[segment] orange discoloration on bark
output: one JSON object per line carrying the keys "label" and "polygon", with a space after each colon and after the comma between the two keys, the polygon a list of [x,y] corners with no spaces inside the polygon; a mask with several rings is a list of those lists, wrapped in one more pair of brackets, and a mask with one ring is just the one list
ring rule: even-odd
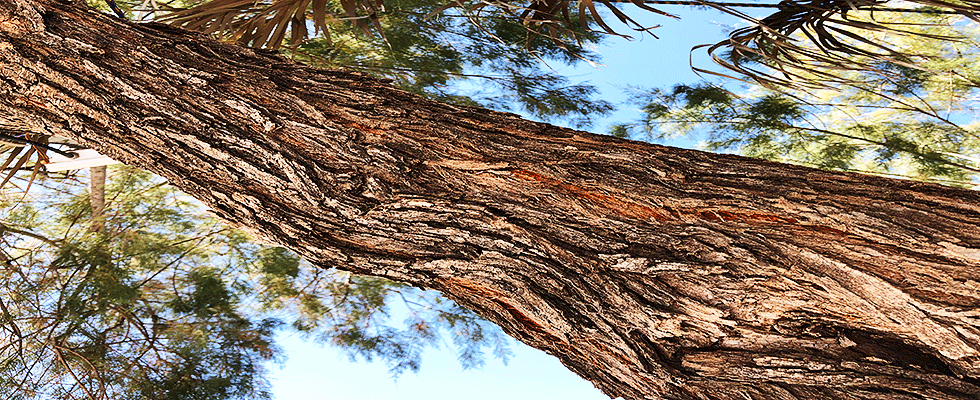
{"label": "orange discoloration on bark", "polygon": [[675,219],[663,212],[648,206],[619,199],[615,197],[601,194],[585,188],[567,183],[529,171],[521,169],[512,170],[513,175],[521,179],[541,182],[549,185],[571,194],[590,201],[594,204],[601,206],[614,212],[619,215],[631,218],[647,220],[651,218],[661,222]]}
{"label": "orange discoloration on bark", "polygon": [[437,278],[436,281],[445,287],[452,288],[460,288],[466,290],[475,298],[486,299],[492,300],[500,306],[517,321],[529,329],[537,332],[543,336],[546,340],[568,346],[568,344],[566,340],[555,335],[539,322],[527,315],[511,303],[511,298],[505,293],[499,290],[492,288],[473,280],[462,278]]}
{"label": "orange discoloration on bark", "polygon": [[369,133],[383,137],[387,136],[383,130],[374,128],[367,127],[360,123],[347,119],[335,116],[327,118],[331,121],[339,124],[351,129],[362,132]]}
{"label": "orange discoloration on bark", "polygon": [[796,218],[754,212],[750,213],[730,210],[695,208],[656,208],[620,199],[616,197],[598,193],[594,190],[571,184],[537,173],[521,169],[515,169],[511,172],[515,177],[525,180],[540,182],[566,193],[588,201],[594,205],[602,207],[624,217],[646,220],[654,219],[661,222],[681,220],[685,217],[691,217],[702,220],[720,222],[734,222],[752,224],[764,224],[768,223],[779,224],[795,225],[821,232],[847,236],[847,232],[827,227],[801,224]]}

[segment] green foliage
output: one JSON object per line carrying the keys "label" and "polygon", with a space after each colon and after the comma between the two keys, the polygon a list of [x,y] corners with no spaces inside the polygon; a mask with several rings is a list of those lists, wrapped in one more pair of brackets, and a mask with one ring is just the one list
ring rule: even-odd
{"label": "green foliage", "polygon": [[863,171],[961,185],[975,185],[980,171],[980,125],[975,118],[980,87],[980,51],[976,41],[980,36],[980,28],[974,23],[966,23],[959,17],[927,15],[905,15],[890,23],[902,23],[905,28],[938,38],[956,36],[961,40],[925,39],[921,36],[883,34],[875,38],[912,53],[930,55],[917,58],[897,58],[876,62],[876,71],[837,71],[841,81],[836,87],[788,92],[776,92],[757,86],[746,89],[738,95],[724,88],[708,84],[675,86],[672,91],[653,90],[636,96],[646,115],[639,123],[614,126],[613,132],[655,139],[685,136],[701,138],[703,148],[716,151],[736,151],[745,155],[830,169]]}
{"label": "green foliage", "polygon": [[[594,117],[613,111],[612,103],[595,98],[596,88],[585,83],[574,84],[553,70],[551,64],[562,66],[583,62],[598,62],[598,55],[586,49],[596,45],[605,35],[576,25],[553,32],[542,32],[543,27],[524,24],[504,6],[505,11],[488,9],[446,8],[446,2],[439,0],[390,0],[370,18],[353,19],[337,17],[348,14],[341,1],[326,1],[325,29],[292,46],[292,35],[285,35],[281,51],[295,60],[320,67],[351,69],[389,80],[399,88],[443,102],[508,111],[518,108],[539,119],[551,121],[561,120],[580,127],[589,126]],[[264,7],[284,6],[285,2],[246,2],[222,3],[208,10],[209,0],[170,1],[170,7],[188,10],[195,22],[179,22],[191,28],[205,30],[226,38],[241,40],[234,32],[237,26],[211,27],[224,19],[213,19],[212,13],[231,13],[228,18],[246,18]],[[167,17],[167,13],[138,11],[146,3],[134,0],[120,0],[116,3],[134,17],[149,18]],[[307,1],[307,12],[298,12],[312,22],[320,16]],[[107,9],[101,0],[89,0],[92,6]],[[570,20],[579,21],[579,12],[571,10]],[[366,30],[366,24],[377,27]]]}
{"label": "green foliage", "polygon": [[[437,296],[377,278],[360,277],[310,266],[288,250],[253,244],[245,234],[227,227],[206,214],[197,202],[173,190],[158,177],[128,167],[116,170],[108,187],[105,229],[95,233],[89,227],[88,196],[76,182],[41,180],[26,202],[4,200],[0,206],[0,332],[0,395],[5,398],[188,399],[249,399],[270,397],[263,368],[280,357],[273,336],[288,326],[321,341],[340,346],[353,356],[386,361],[394,374],[418,369],[423,348],[440,344],[441,332],[448,332],[460,350],[461,361],[466,368],[483,362],[482,349],[491,347],[500,358],[508,355],[504,336],[495,326]],[[401,299],[409,319],[403,324],[392,324],[392,299]]]}
{"label": "green foliage", "polygon": [[611,112],[613,108],[609,102],[593,99],[597,89],[587,84],[570,84],[568,79],[550,70],[547,63],[572,64],[584,60],[598,60],[597,54],[586,50],[585,46],[596,44],[602,37],[597,33],[580,29],[574,32],[575,40],[558,41],[534,32],[510,19],[494,13],[473,14],[455,10],[436,13],[446,2],[433,0],[398,0],[386,2],[386,10],[379,22],[384,36],[363,34],[352,24],[340,23],[331,25],[329,37],[314,38],[289,51],[297,59],[319,66],[355,69],[386,79],[403,89],[443,102],[505,110],[515,105],[531,115],[544,120],[568,119],[577,126],[588,126],[593,117]]}
{"label": "green foliage", "polygon": [[262,372],[264,363],[274,357],[272,321],[253,321],[240,310],[241,302],[231,296],[226,283],[206,262],[213,258],[209,247],[231,231],[213,229],[213,222],[196,220],[197,215],[186,213],[197,207],[158,182],[148,174],[126,169],[108,190],[116,207],[104,234],[89,233],[87,193],[57,193],[72,188],[60,185],[32,190],[36,202],[6,205],[0,229],[4,267],[0,272],[0,293],[8,317],[2,327],[7,345],[0,350],[0,377],[18,383],[0,387],[5,398],[16,394],[24,398],[245,399],[268,397]]}
{"label": "green foliage", "polygon": [[[484,348],[490,348],[495,356],[506,361],[510,356],[505,337],[496,326],[480,318],[467,309],[460,307],[436,294],[427,292],[407,291],[414,298],[404,300],[402,313],[408,314],[403,328],[395,328],[385,324],[391,313],[387,300],[394,289],[405,294],[406,288],[399,284],[375,278],[351,277],[350,287],[361,293],[356,299],[349,297],[344,303],[334,303],[328,312],[329,316],[342,321],[318,334],[317,338],[345,349],[352,360],[360,358],[370,361],[381,357],[394,375],[419,369],[422,351],[427,347],[439,348],[442,340],[439,330],[447,330],[458,353],[458,359],[464,368],[481,367],[485,361]],[[301,331],[314,330],[324,322],[308,319],[300,319],[296,324]]]}

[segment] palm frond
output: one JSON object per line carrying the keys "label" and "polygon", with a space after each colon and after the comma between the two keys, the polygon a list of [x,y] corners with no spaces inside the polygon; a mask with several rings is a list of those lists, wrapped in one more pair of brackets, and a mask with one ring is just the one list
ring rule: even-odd
{"label": "palm frond", "polygon": [[[26,152],[21,156],[16,158],[16,162],[9,173],[5,177],[1,183],[0,181],[0,187],[5,186],[16,173],[18,171],[29,161],[30,161],[31,157],[37,151],[32,147],[28,147]],[[5,167],[16,157],[13,155],[5,162],[4,167]],[[36,173],[36,167],[35,170],[35,174],[32,174],[32,182],[34,176]]]}
{"label": "palm frond", "polygon": [[[731,75],[705,69],[693,68],[698,72],[754,81],[771,88],[820,87],[849,82],[840,75],[842,71],[873,71],[883,63],[916,65],[916,59],[925,55],[907,53],[871,36],[883,33],[943,40],[958,40],[955,36],[932,35],[887,22],[879,22],[865,12],[880,7],[892,0],[783,0],[777,6],[779,11],[759,20],[722,3],[702,1],[698,3],[751,22],[753,26],[735,30],[728,39],[717,44],[695,47],[705,48],[717,64],[735,73]],[[182,27],[212,33],[255,47],[280,48],[289,35],[288,45],[296,45],[310,37],[306,22],[311,19],[314,34],[322,33],[329,38],[331,24],[347,20],[366,34],[384,34],[380,20],[386,14],[384,0],[212,0],[186,9],[175,9],[162,20]],[[495,0],[447,0],[446,4],[428,13],[428,18],[443,13],[457,13],[479,26],[488,15],[511,20],[526,26],[529,35],[539,35],[557,42],[576,41],[575,25],[570,16],[574,7],[577,11],[579,28],[590,30],[594,27],[605,33],[622,36],[603,19],[605,11],[633,30],[646,33],[654,27],[645,27],[617,7],[616,3],[631,3],[646,11],[673,18],[677,16],[649,6],[645,0],[522,0],[518,2]],[[980,0],[908,0],[922,7],[954,12],[977,22],[980,11]],[[493,35],[490,30],[480,29],[484,34]]]}
{"label": "palm frond", "polygon": [[[0,166],[0,171],[7,171],[0,182],[0,189],[7,185],[17,173],[25,169],[30,169],[32,173],[23,192],[27,192],[38,175],[45,171],[45,164],[49,162],[47,153],[50,151],[71,158],[75,158],[75,153],[52,147],[50,135],[19,131],[15,129],[5,128],[0,128],[0,158],[6,153],[6,158]],[[71,149],[76,149],[81,147],[71,143],[66,139],[58,137],[62,140],[55,144],[61,146],[67,146]],[[34,164],[27,168],[27,164],[33,160]]]}
{"label": "palm frond", "polygon": [[[733,31],[727,40],[708,46],[708,52],[716,63],[747,78],[772,89],[787,88],[814,88],[854,83],[841,75],[846,71],[869,71],[880,74],[887,73],[876,67],[884,62],[918,68],[916,61],[932,56],[902,50],[878,38],[888,35],[950,41],[964,39],[956,36],[937,35],[908,29],[910,24],[895,24],[875,21],[872,11],[889,0],[788,0],[781,2],[779,11],[759,21],[753,26]],[[976,22],[980,12],[980,1],[968,0],[956,4],[938,0],[909,0],[921,6],[953,11]],[[853,18],[855,11],[868,11],[872,17]],[[722,76],[726,75],[702,69],[696,71]]]}
{"label": "palm frond", "polygon": [[[183,28],[217,34],[223,38],[254,47],[281,48],[288,31],[290,47],[310,38],[306,22],[311,20],[314,34],[324,33],[329,40],[330,25],[342,21],[351,23],[367,34],[377,34],[385,38],[380,20],[386,13],[384,0],[211,0],[186,8],[170,8],[164,11],[160,20]],[[429,13],[429,17],[453,10],[469,17],[470,21],[479,24],[485,16],[496,16],[511,19],[526,26],[537,34],[548,36],[556,40],[567,40],[574,37],[570,13],[574,3],[569,0],[530,0],[530,4],[491,0],[451,0],[444,5]],[[648,31],[652,27],[645,27],[615,6],[623,0],[579,0],[574,5],[579,11],[579,25],[587,29],[596,24],[607,34],[619,34],[605,22],[601,10],[607,10],[622,23],[637,31]],[[673,18],[678,17],[644,4],[643,0],[627,0],[644,10]],[[480,15],[485,9],[493,12]]]}
{"label": "palm frond", "polygon": [[379,0],[339,0],[340,10],[334,10],[328,0],[275,0],[271,1],[251,0],[214,0],[184,9],[173,9],[162,17],[162,21],[188,29],[217,34],[227,39],[254,47],[281,48],[288,32],[290,45],[296,45],[310,37],[307,26],[307,21],[312,20],[315,34],[322,32],[328,35],[330,24],[340,21],[349,21],[365,32],[370,34],[372,29],[382,34],[377,18],[378,13],[383,11],[383,3]]}

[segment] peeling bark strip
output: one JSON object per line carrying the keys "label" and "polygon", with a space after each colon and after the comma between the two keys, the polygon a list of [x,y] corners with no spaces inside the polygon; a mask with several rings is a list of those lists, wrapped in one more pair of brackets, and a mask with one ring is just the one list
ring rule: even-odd
{"label": "peeling bark strip", "polygon": [[354,73],[306,68],[269,53],[213,42],[204,36],[154,24],[132,25],[78,5],[48,0],[0,0],[0,124],[70,137],[116,159],[157,172],[231,221],[291,248],[318,265],[389,278],[440,291],[502,326],[510,335],[559,357],[570,369],[592,381],[608,395],[636,399],[974,399],[980,396],[980,194],[936,185],[822,171],[732,156],[669,148],[584,133],[521,120],[514,115],[434,103]]}

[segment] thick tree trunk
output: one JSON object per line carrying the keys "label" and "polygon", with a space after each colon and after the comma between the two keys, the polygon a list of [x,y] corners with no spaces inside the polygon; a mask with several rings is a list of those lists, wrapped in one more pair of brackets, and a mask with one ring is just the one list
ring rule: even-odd
{"label": "thick tree trunk", "polygon": [[559,357],[570,369],[592,381],[608,395],[634,399],[973,399],[980,396],[980,199],[978,193],[921,183],[822,171],[743,158],[655,146],[532,123],[507,114],[431,102],[355,73],[309,69],[269,53],[213,42],[204,36],[154,24],[134,25],[76,5],[47,0],[0,0],[0,125],[67,136],[122,161],[159,173],[230,221],[291,248],[315,264],[389,278],[440,291],[495,322],[516,338]]}

